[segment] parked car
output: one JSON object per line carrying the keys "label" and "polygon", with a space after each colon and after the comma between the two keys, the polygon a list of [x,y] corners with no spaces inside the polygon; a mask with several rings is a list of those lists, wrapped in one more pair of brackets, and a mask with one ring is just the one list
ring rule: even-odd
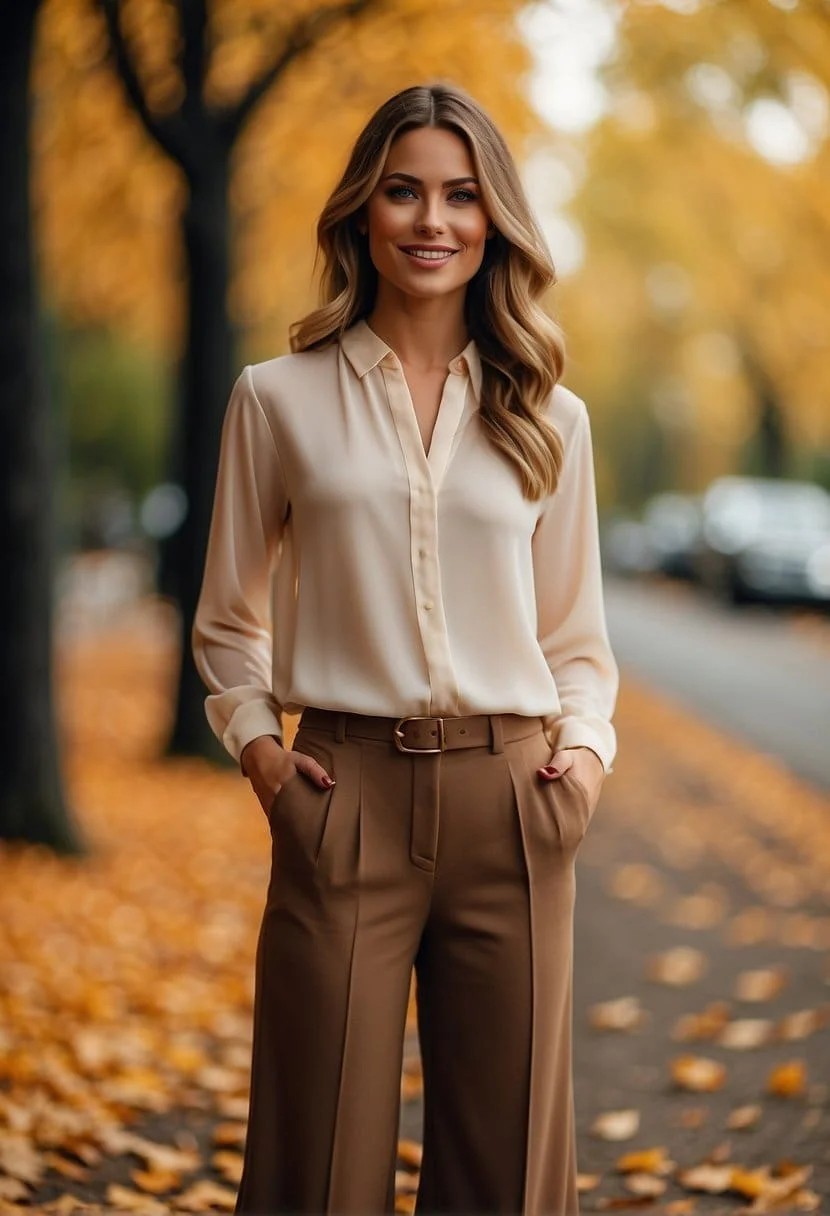
{"label": "parked car", "polygon": [[752,600],[784,600],[830,604],[830,495],[820,486],[810,482],[731,475],[716,479],[703,494],[700,542],[695,562],[702,584],[734,603]]}
{"label": "parked car", "polygon": [[669,492],[653,495],[645,504],[642,517],[647,546],[650,554],[652,568],[662,573],[678,578],[693,579],[696,575],[696,556],[700,543],[702,517],[700,496]]}

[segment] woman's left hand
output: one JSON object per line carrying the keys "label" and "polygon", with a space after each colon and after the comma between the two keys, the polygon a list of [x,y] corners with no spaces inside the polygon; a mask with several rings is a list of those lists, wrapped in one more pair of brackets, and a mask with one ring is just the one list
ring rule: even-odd
{"label": "woman's left hand", "polygon": [[592,807],[596,806],[605,776],[605,769],[597,753],[587,745],[555,751],[549,764],[538,769],[537,773],[541,780],[559,780],[565,771],[572,768],[574,777],[583,787],[587,793]]}

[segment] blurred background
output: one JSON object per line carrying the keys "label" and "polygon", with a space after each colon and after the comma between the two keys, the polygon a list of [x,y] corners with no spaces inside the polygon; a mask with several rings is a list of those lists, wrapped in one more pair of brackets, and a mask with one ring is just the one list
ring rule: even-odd
{"label": "blurred background", "polygon": [[[772,906],[766,931],[748,941],[764,965],[779,945],[804,950],[799,1001],[824,1010],[814,961],[830,944],[827,792],[830,786],[830,10],[827,0],[445,0],[20,0],[4,15],[0,345],[2,499],[0,533],[6,577],[0,591],[0,656],[9,709],[0,741],[0,888],[6,876],[10,1038],[26,1043],[10,1010],[45,1011],[55,952],[40,953],[44,921],[20,919],[27,892],[39,889],[40,916],[63,917],[68,877],[53,856],[100,857],[103,905],[120,883],[111,948],[150,932],[140,893],[149,879],[120,871],[128,826],[155,852],[156,886],[192,882],[202,898],[232,856],[246,887],[243,911],[222,911],[197,963],[225,976],[233,957],[237,987],[221,999],[241,1012],[242,1026],[201,1028],[228,1048],[244,1091],[248,956],[233,944],[252,940],[264,859],[249,800],[208,729],[187,641],[199,586],[224,406],[241,365],[286,352],[288,325],[315,304],[314,222],[367,115],[394,90],[437,76],[461,83],[486,106],[506,134],[553,253],[559,280],[548,302],[569,343],[564,382],[586,400],[592,419],[609,626],[623,674],[619,713],[620,757],[607,791],[607,825],[598,823],[582,857],[617,874],[611,895],[584,896],[591,952],[614,975],[603,897],[648,910],[651,928],[684,873],[707,885],[712,921],[666,920],[694,937],[757,903]],[[782,1086],[810,1109],[770,1124],[765,1146],[827,1131],[827,1091],[810,1088],[809,1068]],[[178,1053],[167,1067],[198,1110],[207,1084],[193,1084],[192,1021],[170,1028],[168,1005],[152,1014]],[[612,1104],[655,1082],[648,1059],[614,1081]],[[585,1049],[583,1120],[593,1111],[598,1053]],[[190,879],[182,816],[207,850]],[[117,1018],[133,1007],[128,983],[105,981]],[[37,1182],[8,1171],[23,1190],[0,1189],[8,1202],[30,1202]],[[723,855],[723,815],[747,833]],[[722,950],[712,973],[724,987],[736,964]],[[788,916],[808,917],[815,933],[794,932]],[[159,984],[162,965],[153,954],[145,977]],[[78,1178],[75,1193],[95,1197],[95,1182]],[[582,996],[608,997],[594,975]],[[652,1091],[656,1135],[667,1117]],[[47,1018],[40,1043],[61,1039]],[[190,939],[179,958],[196,967]]]}

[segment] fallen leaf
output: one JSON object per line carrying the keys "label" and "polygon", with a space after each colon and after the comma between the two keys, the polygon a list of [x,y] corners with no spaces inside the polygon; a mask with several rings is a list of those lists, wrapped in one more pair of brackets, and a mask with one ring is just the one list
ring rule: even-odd
{"label": "fallen leaf", "polygon": [[207,1210],[234,1211],[236,1200],[236,1192],[208,1180],[201,1180],[193,1183],[185,1192],[172,1198],[171,1202],[175,1211],[200,1212]]}
{"label": "fallen leaf", "polygon": [[244,1145],[246,1136],[246,1123],[225,1121],[215,1125],[212,1131],[213,1144],[222,1146],[239,1145]]}
{"label": "fallen leaf", "polygon": [[726,1069],[723,1064],[709,1058],[688,1055],[674,1058],[670,1062],[670,1072],[675,1084],[684,1089],[701,1092],[712,1092],[723,1087],[726,1080]]}
{"label": "fallen leaf", "polygon": [[62,1175],[75,1181],[87,1181],[91,1175],[88,1167],[76,1161],[70,1160],[61,1153],[49,1152],[44,1155],[43,1161],[48,1168]]}
{"label": "fallen leaf", "polygon": [[752,906],[733,916],[727,928],[726,939],[728,944],[739,947],[757,945],[770,940],[774,933],[776,914],[769,909],[761,906]]}
{"label": "fallen leaf", "polygon": [[598,1197],[595,1202],[595,1206],[597,1210],[623,1210],[651,1206],[655,1200],[650,1196],[620,1196],[618,1197]]}
{"label": "fallen leaf", "polygon": [[735,993],[736,999],[748,1002],[760,1002],[772,1000],[781,992],[788,980],[789,972],[787,968],[782,965],[777,967],[745,971],[738,974],[735,984]]}
{"label": "fallen leaf", "polygon": [[769,1093],[783,1097],[791,1097],[803,1095],[806,1089],[806,1068],[803,1060],[791,1060],[775,1067],[768,1076],[766,1089]]}
{"label": "fallen leaf", "polygon": [[642,1196],[656,1197],[665,1193],[667,1184],[664,1180],[648,1173],[632,1173],[625,1178],[623,1185],[635,1195]]}
{"label": "fallen leaf", "polygon": [[687,986],[698,980],[706,972],[707,960],[703,952],[694,947],[680,946],[650,957],[647,962],[646,975],[651,981],[673,986]]}
{"label": "fallen leaf", "polygon": [[730,1185],[730,1189],[746,1198],[753,1198],[766,1193],[770,1178],[770,1170],[767,1165],[753,1170],[746,1170],[739,1168],[733,1169]]}
{"label": "fallen leaf", "polygon": [[181,1186],[182,1180],[180,1173],[169,1169],[150,1168],[145,1170],[135,1169],[130,1171],[130,1178],[140,1190],[154,1194],[162,1194],[171,1190],[177,1189]]}
{"label": "fallen leaf", "polygon": [[28,1201],[31,1196],[31,1192],[24,1182],[20,1178],[0,1176],[0,1199],[6,1200],[12,1202],[19,1200],[24,1201]]}
{"label": "fallen leaf", "polygon": [[732,1165],[719,1165],[705,1163],[681,1170],[675,1176],[680,1185],[689,1190],[701,1191],[712,1194],[723,1194],[730,1188],[733,1171]]}
{"label": "fallen leaf", "polygon": [[593,1134],[606,1141],[619,1141],[629,1139],[636,1135],[640,1125],[640,1113],[636,1108],[602,1112],[594,1120],[590,1129]]}
{"label": "fallen leaf", "polygon": [[664,895],[664,880],[654,868],[642,863],[629,863],[616,868],[611,881],[611,892],[617,898],[644,907],[653,907]]}
{"label": "fallen leaf", "polygon": [[807,1038],[817,1031],[824,1028],[830,1021],[830,1009],[826,1006],[818,1009],[809,1009],[797,1011],[783,1016],[776,1024],[775,1035],[779,1040],[802,1040]]}
{"label": "fallen leaf", "polygon": [[0,1171],[12,1178],[34,1185],[40,1181],[44,1170],[43,1158],[35,1149],[30,1138],[24,1135],[9,1134],[0,1139]]}
{"label": "fallen leaf", "polygon": [[588,1012],[589,1022],[592,1027],[599,1030],[611,1030],[632,1031],[638,1028],[648,1020],[648,1016],[642,1008],[639,999],[635,996],[625,996],[590,1006]]}
{"label": "fallen leaf", "polygon": [[716,1038],[717,1043],[721,1046],[735,1050],[747,1050],[764,1046],[774,1040],[774,1023],[767,1019],[737,1019],[726,1024]]}
{"label": "fallen leaf", "polygon": [[407,1194],[416,1192],[418,1187],[419,1175],[408,1171],[395,1170],[395,1183],[396,1193],[403,1193]]}
{"label": "fallen leaf", "polygon": [[666,1147],[659,1146],[625,1154],[616,1161],[616,1169],[621,1172],[630,1172],[656,1174],[668,1174],[675,1166],[675,1162],[669,1159]]}
{"label": "fallen leaf", "polygon": [[42,1206],[42,1211],[57,1216],[69,1216],[73,1213],[100,1213],[104,1211],[101,1205],[88,1203],[71,1194],[65,1193],[58,1198],[47,1203]]}
{"label": "fallen leaf", "polygon": [[146,1195],[116,1183],[110,1183],[106,1189],[106,1197],[107,1203],[128,1212],[138,1213],[142,1216],[166,1216],[168,1209],[166,1205],[150,1198]]}
{"label": "fallen leaf", "polygon": [[676,1041],[694,1041],[714,1039],[728,1024],[731,1005],[726,1002],[714,1002],[705,1008],[702,1012],[683,1015],[675,1024],[670,1037]]}
{"label": "fallen leaf", "polygon": [[762,1116],[762,1107],[757,1104],[748,1104],[733,1109],[726,1118],[726,1126],[731,1130],[747,1130],[757,1126]]}
{"label": "fallen leaf", "polygon": [[214,1153],[211,1158],[211,1164],[221,1175],[224,1181],[232,1183],[237,1186],[241,1181],[243,1169],[244,1157],[242,1153],[225,1150],[221,1150]]}
{"label": "fallen leaf", "polygon": [[397,1147],[397,1155],[400,1160],[411,1167],[419,1169],[421,1165],[423,1151],[422,1145],[415,1141],[407,1139],[399,1139]]}
{"label": "fallen leaf", "polygon": [[726,891],[718,884],[708,883],[700,890],[692,894],[678,897],[664,917],[668,923],[691,929],[707,929],[713,927],[722,921],[727,912],[728,902]]}

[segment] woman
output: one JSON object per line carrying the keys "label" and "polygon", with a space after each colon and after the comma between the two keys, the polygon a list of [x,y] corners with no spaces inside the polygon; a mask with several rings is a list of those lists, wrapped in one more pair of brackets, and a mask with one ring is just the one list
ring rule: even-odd
{"label": "woman", "polygon": [[[292,353],[245,368],[233,389],[224,426],[213,517],[193,644],[211,726],[247,777],[267,817],[272,837],[271,877],[257,949],[250,1113],[238,1212],[367,1214],[393,1211],[404,1022],[413,965],[424,1078],[424,1148],[416,1211],[570,1216],[578,1211],[571,1069],[571,986],[575,856],[617,749],[612,719],[619,679],[604,620],[590,426],[584,401],[557,383],[563,364],[562,334],[538,304],[556,275],[504,141],[487,115],[459,88],[438,84],[406,89],[383,104],[364,128],[317,227],[325,269],[323,306],[292,328]],[[281,710],[304,713],[292,750],[283,745]]]}

